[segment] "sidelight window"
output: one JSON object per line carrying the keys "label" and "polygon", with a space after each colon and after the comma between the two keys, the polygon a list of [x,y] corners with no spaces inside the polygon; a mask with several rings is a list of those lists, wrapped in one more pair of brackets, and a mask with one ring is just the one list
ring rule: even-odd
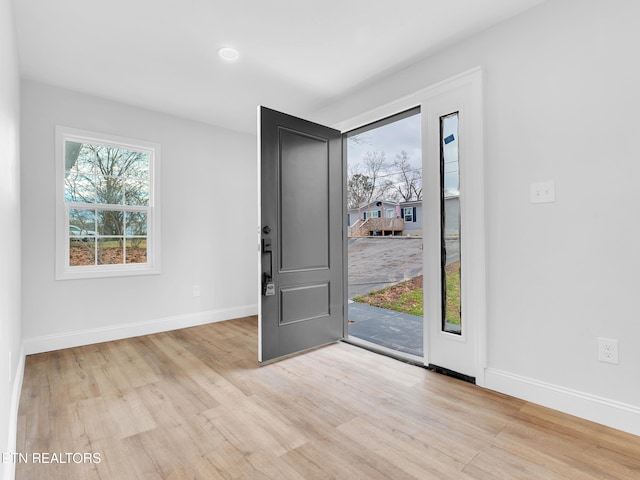
{"label": "sidelight window", "polygon": [[453,113],[440,118],[441,175],[441,204],[442,284],[442,330],[449,333],[462,334],[461,297],[461,275],[460,244],[461,225],[459,200],[460,194],[460,167],[458,147],[458,113]]}

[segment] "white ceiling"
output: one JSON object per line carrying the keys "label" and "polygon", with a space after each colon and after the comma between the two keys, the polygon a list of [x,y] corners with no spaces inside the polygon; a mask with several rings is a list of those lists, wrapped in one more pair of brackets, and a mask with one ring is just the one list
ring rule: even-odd
{"label": "white ceiling", "polygon": [[[249,132],[255,132],[255,110],[259,104],[301,115],[328,104],[356,89],[538,4],[544,0],[268,0],[14,0],[21,70],[23,77],[179,116]],[[232,64],[221,61],[216,54],[220,46],[233,46],[240,51],[241,58]]]}

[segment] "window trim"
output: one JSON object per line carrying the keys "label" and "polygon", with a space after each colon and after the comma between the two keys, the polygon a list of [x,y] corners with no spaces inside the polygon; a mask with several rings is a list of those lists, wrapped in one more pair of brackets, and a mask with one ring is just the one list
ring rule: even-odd
{"label": "window trim", "polygon": [[[161,146],[157,143],[57,125],[55,129],[55,165],[56,219],[55,268],[56,280],[114,277],[157,274],[161,273],[161,260],[160,185]],[[65,162],[64,147],[67,140],[83,143],[89,143],[146,152],[150,154],[149,177],[149,206],[144,208],[147,213],[147,263],[141,264],[128,263],[118,264],[78,266],[69,266],[69,210],[85,204],[65,203]],[[113,209],[109,204],[100,204],[100,209]],[[126,206],[127,211],[140,209],[136,206]]]}
{"label": "window trim", "polygon": [[[414,213],[413,215],[414,211],[413,207],[405,207],[403,213],[403,217],[404,221],[408,223],[412,223],[415,222]],[[408,220],[407,217],[411,217]]]}

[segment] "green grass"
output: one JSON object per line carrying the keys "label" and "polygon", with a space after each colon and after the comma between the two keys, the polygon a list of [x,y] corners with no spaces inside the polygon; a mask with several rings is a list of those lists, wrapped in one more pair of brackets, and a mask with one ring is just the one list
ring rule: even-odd
{"label": "green grass", "polygon": [[[369,304],[381,308],[423,317],[423,293],[422,282],[417,282],[413,279],[371,293],[353,298],[356,302]],[[446,267],[446,321],[455,325],[460,325],[460,264],[457,262]]]}
{"label": "green grass", "polygon": [[460,325],[461,314],[460,310],[461,306],[460,297],[460,274],[459,263],[451,265],[452,269],[445,269],[446,275],[445,279],[446,281],[446,302],[447,306],[446,311],[446,321],[455,325]]}
{"label": "green grass", "polygon": [[[362,296],[356,297],[353,300],[360,303],[365,303],[374,305],[380,308],[391,310],[418,316],[422,316],[423,312],[423,292],[422,288],[415,289],[401,295],[393,300],[387,301],[381,300],[387,293],[392,292],[395,287],[392,286],[385,289]],[[372,302],[370,297],[378,297],[379,301]]]}

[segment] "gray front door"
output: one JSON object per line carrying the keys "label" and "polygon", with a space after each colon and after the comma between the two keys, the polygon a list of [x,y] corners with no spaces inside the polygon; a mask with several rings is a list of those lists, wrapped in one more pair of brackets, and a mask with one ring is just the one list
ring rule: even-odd
{"label": "gray front door", "polygon": [[343,175],[341,135],[339,131],[260,106],[260,135],[259,139],[261,191],[260,199],[261,227],[261,276],[262,286],[259,319],[259,361],[264,362],[339,340],[344,337],[343,246]]}

